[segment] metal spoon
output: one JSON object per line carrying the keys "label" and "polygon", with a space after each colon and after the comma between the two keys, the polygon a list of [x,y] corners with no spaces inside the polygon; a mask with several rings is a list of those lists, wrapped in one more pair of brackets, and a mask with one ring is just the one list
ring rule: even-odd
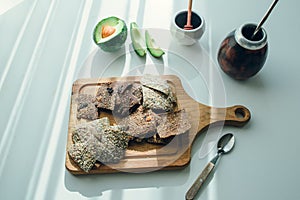
{"label": "metal spoon", "polygon": [[252,40],[253,39],[260,29],[269,16],[271,12],[279,0],[274,0],[272,4],[271,5],[262,19],[257,26],[252,36]]}
{"label": "metal spoon", "polygon": [[185,200],[193,200],[199,190],[203,184],[215,167],[219,159],[222,154],[225,154],[231,151],[234,145],[235,141],[233,134],[229,133],[224,135],[219,139],[217,146],[218,150],[216,155],[206,166],[202,172],[195,181],[186,194],[185,198],[187,199]]}

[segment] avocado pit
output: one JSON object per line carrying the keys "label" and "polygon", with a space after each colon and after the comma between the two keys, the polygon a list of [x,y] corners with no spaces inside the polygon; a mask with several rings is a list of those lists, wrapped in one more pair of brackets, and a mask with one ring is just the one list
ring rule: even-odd
{"label": "avocado pit", "polygon": [[102,28],[102,38],[105,38],[110,36],[117,30],[113,27],[108,25],[104,26]]}

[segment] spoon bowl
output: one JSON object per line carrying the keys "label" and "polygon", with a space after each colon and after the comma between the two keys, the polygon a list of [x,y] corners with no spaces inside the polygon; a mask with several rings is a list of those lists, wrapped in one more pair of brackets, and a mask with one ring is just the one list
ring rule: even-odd
{"label": "spoon bowl", "polygon": [[225,154],[231,151],[234,146],[235,140],[234,135],[231,133],[230,133],[223,135],[219,140],[217,146],[218,150],[218,154],[219,153]]}

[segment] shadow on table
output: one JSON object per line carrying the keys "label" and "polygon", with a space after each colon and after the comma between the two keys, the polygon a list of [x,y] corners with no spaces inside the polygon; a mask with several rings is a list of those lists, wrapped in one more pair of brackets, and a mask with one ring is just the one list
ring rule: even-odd
{"label": "shadow on table", "polygon": [[[211,72],[212,61],[208,54],[198,42],[192,46],[183,46],[173,41],[170,31],[165,29],[146,29],[155,37],[158,44],[166,53],[162,58],[157,59],[150,55],[149,51],[146,51],[146,57],[141,57],[136,54],[132,46],[131,40],[129,38],[121,49],[115,52],[105,52],[98,48],[97,48],[92,52],[88,56],[81,67],[78,74],[78,78],[96,78],[117,76],[136,75],[141,75],[149,73],[160,74],[178,74],[187,80],[192,80],[199,76],[199,74],[205,75]],[[142,68],[146,66],[149,69],[143,71],[137,68]],[[148,67],[149,64],[157,67],[151,71],[151,67]]]}
{"label": "shadow on table", "polygon": [[155,188],[164,187],[171,187],[184,185],[187,181],[189,172],[189,167],[185,167],[187,168],[171,171],[160,171],[145,173],[121,173],[109,174],[87,175],[82,175],[76,176],[65,170],[65,186],[69,191],[78,192],[82,195],[86,197],[91,197],[102,196],[105,191],[113,190],[114,197],[118,194],[117,190],[118,191],[125,189],[135,189],[150,188],[157,187]]}

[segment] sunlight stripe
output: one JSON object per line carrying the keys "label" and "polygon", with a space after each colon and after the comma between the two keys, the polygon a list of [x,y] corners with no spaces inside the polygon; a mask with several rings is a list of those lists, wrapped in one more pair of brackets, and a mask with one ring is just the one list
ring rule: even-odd
{"label": "sunlight stripe", "polygon": [[78,30],[78,34],[75,41],[75,45],[70,60],[70,65],[64,64],[69,67],[69,70],[67,71],[65,80],[61,88],[61,97],[59,103],[58,101],[58,106],[56,114],[54,118],[55,120],[53,124],[53,128],[51,132],[51,137],[49,141],[50,147],[49,145],[45,156],[47,159],[43,164],[40,178],[37,183],[37,189],[35,194],[34,199],[45,199],[45,195],[47,190],[48,182],[49,178],[51,174],[51,167],[54,159],[57,148],[58,139],[61,132],[63,122],[66,112],[65,112],[68,105],[68,99],[70,94],[69,90],[73,80],[76,71],[77,63],[81,45],[84,38],[84,34],[88,22],[88,18],[90,11],[92,7],[92,0],[85,1],[85,3],[82,15],[82,19],[79,26]]}
{"label": "sunlight stripe", "polygon": [[12,140],[13,140],[18,122],[21,116],[21,111],[25,102],[32,80],[32,76],[34,75],[36,68],[36,66],[34,65],[40,49],[38,48],[41,46],[42,40],[44,37],[45,31],[49,21],[49,18],[51,14],[53,7],[53,1],[49,9],[40,32],[38,39],[36,44],[26,72],[20,88],[19,93],[17,97],[6,127],[4,132],[3,137],[0,143],[0,155],[1,159],[0,168],[0,175],[1,175],[10,149],[12,144]]}
{"label": "sunlight stripe", "polygon": [[[129,45],[126,45],[128,43],[125,43],[125,63],[123,69],[121,76],[126,76],[126,74],[128,74],[130,70],[131,57]],[[127,13],[127,17],[126,17],[128,21],[128,18],[131,18],[131,16],[128,16],[129,13],[132,13],[132,9],[134,9],[134,7],[132,5],[137,5],[133,3],[131,4],[129,3],[131,2],[127,1],[127,6],[129,6],[129,9]],[[130,38],[130,30],[129,31],[129,34],[128,34]],[[134,20],[130,19],[133,21],[136,21]],[[130,26],[129,28],[128,26],[129,30],[130,28]],[[135,13],[134,11],[133,13]]]}
{"label": "sunlight stripe", "polygon": [[[73,48],[73,42],[75,38],[77,32],[77,28],[74,28],[67,51],[65,59],[62,66],[62,72],[59,78],[58,84],[58,87],[55,93],[53,102],[49,114],[50,112],[44,133],[46,133],[51,132],[51,131],[55,117],[56,114],[57,116],[57,108],[59,104],[59,99],[60,95],[63,91],[62,89],[63,85],[63,81],[68,71],[69,64],[68,66],[70,54]],[[46,158],[44,157],[44,153],[45,152],[40,149],[34,166],[34,171],[37,173],[34,173],[30,180],[27,194],[25,199],[29,200],[33,199],[33,192],[37,190],[36,189],[37,186],[35,181],[40,177],[41,173],[38,173],[39,169],[39,165],[40,167],[44,161],[43,158]],[[42,139],[40,146],[42,148],[46,149],[48,148],[47,143],[49,143],[48,139],[50,138],[46,137],[49,134],[45,134],[45,135]],[[78,15],[76,22],[82,17]],[[75,27],[78,27],[78,23],[76,23]],[[81,4],[80,8],[83,7]]]}
{"label": "sunlight stripe", "polygon": [[2,0],[0,10],[0,17],[3,13],[4,14],[15,7],[22,3],[23,0]]}
{"label": "sunlight stripe", "polygon": [[27,16],[23,24],[19,33],[18,34],[18,38],[17,36],[16,41],[14,45],[11,53],[3,72],[1,77],[0,80],[0,94],[2,89],[2,88],[5,81],[8,73],[13,61],[15,58],[16,53],[21,41],[23,40],[24,34],[28,25],[29,22],[32,17],[33,11],[34,11],[37,4],[37,0],[35,0],[33,3],[33,5],[29,11]]}
{"label": "sunlight stripe", "polygon": [[[198,158],[201,159],[205,158],[210,153],[214,146],[215,142],[217,139],[219,135],[219,132],[209,132],[208,130],[205,134],[203,141],[198,153]],[[208,79],[207,82],[208,90],[211,95],[209,95],[209,105],[213,105],[214,101],[214,73],[213,71],[215,70],[213,65],[212,62],[209,62],[208,70],[207,75]],[[212,48],[211,50],[212,44],[212,26],[209,26],[207,32],[208,30],[208,50],[207,54],[208,54],[211,59],[212,57]],[[214,112],[212,110],[212,116]]]}
{"label": "sunlight stripe", "polygon": [[[39,176],[40,176],[39,169],[43,161],[43,154],[47,148],[48,138],[48,134],[47,134],[52,127],[52,122],[54,118],[56,109],[58,102],[58,98],[61,91],[58,87],[55,93],[52,105],[50,110],[49,111],[48,121],[46,125],[45,131],[42,131],[45,133],[41,141],[37,156],[36,157],[35,163],[33,167],[33,173],[29,181],[26,196],[24,199],[28,199],[29,200],[33,199],[34,193],[37,187],[36,182]],[[61,74],[57,85],[60,86],[62,83],[63,77],[65,76],[66,68],[67,68],[66,59],[65,60],[62,69],[62,73],[59,74]],[[69,55],[71,51],[72,44],[71,42],[74,37],[74,31],[71,37],[70,44],[68,49],[66,55]]]}

